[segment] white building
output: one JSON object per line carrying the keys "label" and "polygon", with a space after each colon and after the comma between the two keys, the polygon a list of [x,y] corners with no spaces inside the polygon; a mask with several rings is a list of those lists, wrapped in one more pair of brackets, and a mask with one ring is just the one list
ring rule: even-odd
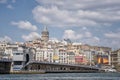
{"label": "white building", "polygon": [[18,47],[17,49],[13,51],[13,70],[21,70],[21,69],[25,63],[26,60],[24,50],[22,47]]}
{"label": "white building", "polygon": [[50,48],[37,48],[36,51],[36,60],[39,61],[49,62],[53,62],[53,58],[54,50]]}
{"label": "white building", "polygon": [[62,49],[59,49],[59,63],[67,63],[67,54],[66,50]]}

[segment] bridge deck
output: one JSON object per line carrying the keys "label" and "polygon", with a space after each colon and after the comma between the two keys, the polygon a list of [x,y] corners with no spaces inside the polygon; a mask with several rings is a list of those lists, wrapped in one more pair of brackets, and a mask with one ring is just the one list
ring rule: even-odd
{"label": "bridge deck", "polygon": [[12,59],[0,59],[0,62],[12,62]]}
{"label": "bridge deck", "polygon": [[[44,62],[36,61],[32,61],[28,63],[31,64],[41,64],[52,65],[65,66],[77,67],[81,67],[88,68],[101,69],[99,68],[94,66],[84,65],[72,64],[67,64],[63,63],[65,64],[61,63],[54,63]],[[27,65],[28,65],[28,64],[27,63]]]}
{"label": "bridge deck", "polygon": [[69,64],[54,63],[44,62],[35,61],[31,61],[27,63],[23,68],[23,69],[33,71],[37,70],[35,71],[44,70],[46,72],[98,72],[100,69],[96,67],[84,65]]}

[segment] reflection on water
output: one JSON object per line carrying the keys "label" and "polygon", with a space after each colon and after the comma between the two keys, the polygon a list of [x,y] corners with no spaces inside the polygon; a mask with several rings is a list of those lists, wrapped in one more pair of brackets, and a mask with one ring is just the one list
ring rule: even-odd
{"label": "reflection on water", "polygon": [[48,74],[1,74],[0,76],[0,80],[120,80],[120,73],[52,73]]}

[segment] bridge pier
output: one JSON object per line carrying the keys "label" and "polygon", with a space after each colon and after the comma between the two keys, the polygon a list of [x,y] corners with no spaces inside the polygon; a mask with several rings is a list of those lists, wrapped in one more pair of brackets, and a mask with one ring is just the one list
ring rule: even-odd
{"label": "bridge pier", "polygon": [[11,69],[11,62],[0,62],[0,74],[9,73],[10,73]]}

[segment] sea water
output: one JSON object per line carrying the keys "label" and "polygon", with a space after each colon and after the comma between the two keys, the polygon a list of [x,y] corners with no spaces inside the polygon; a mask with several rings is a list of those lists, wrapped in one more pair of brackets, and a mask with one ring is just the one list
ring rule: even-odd
{"label": "sea water", "polygon": [[0,80],[120,80],[120,73],[47,73],[45,74],[0,74]]}

